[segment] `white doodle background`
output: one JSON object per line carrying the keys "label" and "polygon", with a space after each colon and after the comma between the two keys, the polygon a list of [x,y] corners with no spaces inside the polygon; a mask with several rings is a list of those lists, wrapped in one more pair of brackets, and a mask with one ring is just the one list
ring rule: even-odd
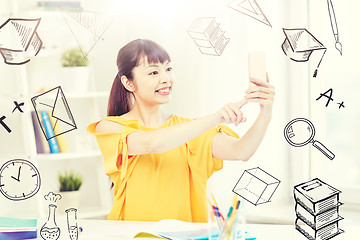
{"label": "white doodle background", "polygon": [[[0,61],[0,116],[6,116],[4,122],[12,129],[10,134],[0,125],[0,164],[12,159],[21,158],[36,162],[42,177],[42,189],[33,198],[18,202],[10,201],[0,194],[0,215],[11,217],[37,217],[44,213],[41,208],[46,206],[41,199],[50,189],[57,190],[57,173],[69,166],[84,175],[84,181],[81,191],[80,217],[103,218],[111,205],[108,181],[102,174],[102,160],[94,140],[85,131],[86,126],[106,115],[107,93],[110,89],[116,70],[115,60],[118,49],[131,40],[138,38],[147,38],[155,41],[166,48],[171,55],[176,77],[175,90],[172,101],[165,109],[177,114],[189,117],[198,117],[214,112],[225,103],[239,100],[248,86],[247,53],[251,51],[265,51],[267,56],[267,68],[271,83],[277,88],[272,121],[262,144],[251,160],[245,163],[226,162],[223,169],[212,177],[209,183],[221,204],[226,204],[232,195],[232,189],[244,170],[255,167],[261,167],[282,181],[269,204],[258,206],[245,205],[248,222],[294,223],[292,186],[316,177],[341,190],[343,225],[347,223],[360,223],[359,201],[360,161],[358,151],[359,120],[360,115],[358,95],[360,84],[360,35],[358,15],[360,3],[354,0],[343,1],[333,0],[343,55],[336,50],[326,1],[299,0],[257,0],[259,5],[273,27],[268,26],[228,7],[230,1],[216,0],[175,1],[145,0],[100,1],[82,0],[81,5],[85,11],[115,14],[114,21],[88,55],[89,61],[89,91],[94,93],[88,95],[75,88],[71,93],[64,91],[78,126],[77,130],[65,134],[70,149],[68,154],[38,156],[35,149],[30,114],[32,110],[30,99],[41,88],[66,85],[60,61],[61,52],[70,47],[76,47],[77,43],[63,20],[61,13],[37,8],[37,1],[2,0],[0,4],[0,19],[2,24],[9,18],[42,18],[37,31],[43,42],[43,49],[25,65],[11,66]],[[322,54],[314,52],[309,61],[302,63],[290,61],[280,49],[285,37],[281,28],[307,28],[328,48],[316,78],[311,77]],[[230,40],[221,56],[211,56],[202,54],[186,30],[197,17],[214,17]],[[299,148],[291,147],[283,137],[283,128],[288,122],[297,117],[310,118],[316,129],[316,137],[335,153],[336,157],[331,161],[310,145]],[[249,121],[239,127],[230,126],[240,134],[244,133],[257,116],[258,106],[250,104],[243,109]],[[315,99],[331,88],[333,89],[332,100],[326,108],[326,98]],[[11,112],[15,106],[13,101],[24,102],[24,114],[17,111]],[[344,102],[345,108],[339,108],[339,102]],[[72,79],[74,85],[79,79]]]}

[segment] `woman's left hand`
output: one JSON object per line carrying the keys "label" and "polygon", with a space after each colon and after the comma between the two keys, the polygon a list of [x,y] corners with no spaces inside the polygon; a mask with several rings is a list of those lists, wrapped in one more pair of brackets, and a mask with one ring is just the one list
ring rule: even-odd
{"label": "woman's left hand", "polygon": [[266,75],[267,79],[265,83],[265,81],[257,80],[259,79],[250,78],[250,83],[251,81],[250,87],[244,92],[246,93],[245,98],[250,102],[260,103],[260,109],[267,112],[271,114],[275,93],[275,89],[269,82],[268,74]]}

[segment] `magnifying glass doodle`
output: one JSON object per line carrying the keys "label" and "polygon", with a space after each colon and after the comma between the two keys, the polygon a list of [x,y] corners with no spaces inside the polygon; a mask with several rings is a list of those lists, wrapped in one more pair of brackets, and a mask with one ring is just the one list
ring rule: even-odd
{"label": "magnifying glass doodle", "polygon": [[291,121],[285,126],[284,130],[284,134],[285,138],[289,144],[295,147],[301,147],[306,145],[310,143],[327,157],[331,160],[333,160],[335,156],[331,151],[326,148],[323,144],[316,140],[314,140],[315,134],[315,128],[313,124],[307,119],[303,118],[296,118]]}

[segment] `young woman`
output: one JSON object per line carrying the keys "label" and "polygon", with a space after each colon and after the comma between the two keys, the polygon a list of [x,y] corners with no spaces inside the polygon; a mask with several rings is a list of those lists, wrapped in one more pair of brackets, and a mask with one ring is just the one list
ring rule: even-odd
{"label": "young woman", "polygon": [[[108,116],[88,126],[88,132],[95,135],[104,159],[105,173],[111,178],[114,185],[114,203],[108,219],[113,220],[133,220],[156,221],[162,219],[175,219],[192,222],[207,222],[206,183],[213,172],[222,169],[222,159],[239,160],[246,161],[253,155],[263,138],[272,114],[272,105],[275,92],[273,87],[269,83],[254,79],[249,79],[253,84],[245,93],[245,97],[238,102],[227,104],[216,112],[207,116],[193,120],[174,115],[168,114],[161,109],[161,105],[168,103],[173,90],[175,78],[168,53],[159,45],[149,40],[138,39],[131,42],[120,49],[117,59],[118,72],[113,83],[108,104]],[[240,107],[249,102],[255,102],[260,104],[260,110],[259,115],[251,127],[241,139],[229,128],[221,123],[233,123],[237,125],[245,121]]]}

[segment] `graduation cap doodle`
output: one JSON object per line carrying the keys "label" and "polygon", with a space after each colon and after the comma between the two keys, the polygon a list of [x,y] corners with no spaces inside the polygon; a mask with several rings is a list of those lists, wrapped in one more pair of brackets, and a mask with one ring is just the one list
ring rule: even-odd
{"label": "graduation cap doodle", "polygon": [[298,62],[304,62],[308,61],[313,51],[321,50],[323,53],[321,58],[313,75],[313,77],[317,77],[317,72],[321,62],[326,52],[327,48],[308,31],[307,29],[303,28],[291,29],[287,29],[283,28],[283,31],[286,37],[282,45],[282,49],[285,55],[289,56],[291,60]]}
{"label": "graduation cap doodle", "polygon": [[36,31],[41,19],[42,18],[32,19],[9,18],[7,21],[0,26],[0,53],[4,59],[5,64],[18,65],[24,64],[30,61],[30,57],[35,56],[38,54],[42,46],[42,42],[39,36]]}

